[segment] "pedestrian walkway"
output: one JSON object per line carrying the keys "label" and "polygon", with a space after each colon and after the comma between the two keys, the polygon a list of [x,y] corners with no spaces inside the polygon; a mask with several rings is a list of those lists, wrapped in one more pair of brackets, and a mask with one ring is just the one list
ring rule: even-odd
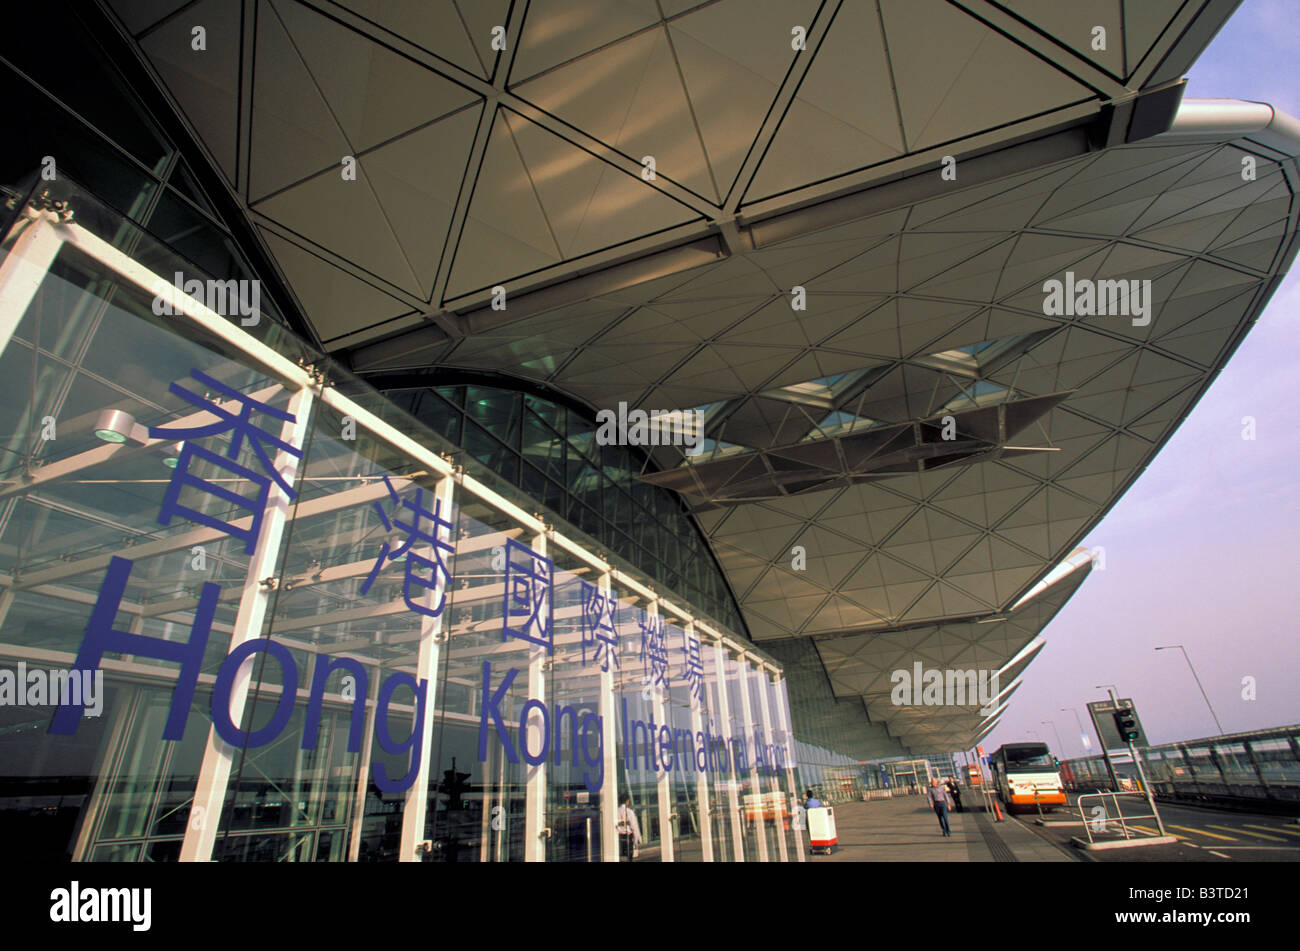
{"label": "pedestrian walkway", "polygon": [[952,836],[942,836],[937,817],[921,796],[900,796],[890,799],[845,803],[835,805],[838,847],[831,856],[810,856],[808,860],[818,862],[982,862],[999,861],[1066,862],[1076,860],[1068,850],[1044,840],[1020,820],[1008,818],[998,824],[981,812],[948,813]]}

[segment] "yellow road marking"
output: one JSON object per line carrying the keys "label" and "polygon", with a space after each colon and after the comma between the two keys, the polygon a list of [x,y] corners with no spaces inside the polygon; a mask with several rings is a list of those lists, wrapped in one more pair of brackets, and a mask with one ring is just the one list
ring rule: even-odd
{"label": "yellow road marking", "polygon": [[[1138,830],[1152,836],[1159,836],[1160,833],[1155,829],[1130,822],[1126,823],[1129,828]],[[1184,836],[1172,836],[1181,841],[1188,841]]]}
{"label": "yellow road marking", "polygon": [[1212,825],[1211,828],[1221,829],[1225,831],[1236,832],[1260,838],[1277,842],[1284,842],[1288,840],[1276,836],[1268,835],[1257,832],[1252,832],[1244,828],[1232,828]]}
{"label": "yellow road marking", "polygon": [[[1291,835],[1300,836],[1300,832],[1291,830],[1273,827],[1268,827],[1250,824],[1244,824],[1251,828],[1256,829],[1260,829],[1275,833],[1281,833]],[[1287,840],[1279,840],[1283,842]]]}
{"label": "yellow road marking", "polygon": [[1170,828],[1179,829],[1184,831],[1230,841],[1238,841],[1235,837],[1223,835],[1199,829],[1185,827],[1173,824],[1168,824]]}

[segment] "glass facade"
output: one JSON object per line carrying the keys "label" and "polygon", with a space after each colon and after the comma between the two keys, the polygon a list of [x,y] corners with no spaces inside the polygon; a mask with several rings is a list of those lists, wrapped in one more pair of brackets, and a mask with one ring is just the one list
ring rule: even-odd
{"label": "glass facade", "polygon": [[[167,133],[104,53],[74,6],[55,0],[44,9],[19,8],[0,43],[0,84],[24,121],[10,124],[0,160],[0,395],[0,835],[31,858],[119,861],[616,861],[618,798],[625,793],[641,827],[640,860],[804,860],[796,795],[849,763],[821,746],[795,740],[782,665],[751,646],[726,581],[678,496],[636,479],[645,463],[626,448],[596,446],[592,421],[539,395],[469,384],[395,389],[385,397],[332,364],[290,329],[305,326],[265,260],[203,184],[202,154]],[[29,41],[52,15],[59,18],[61,57],[78,61],[75,75]]]}
{"label": "glass facade", "polygon": [[734,631],[747,632],[730,590],[691,514],[675,493],[637,480],[647,463],[629,447],[597,444],[595,421],[543,396],[486,385],[438,385],[390,388],[377,378],[374,383],[393,401],[491,471],[541,503],[605,547]]}
{"label": "glass facade", "polygon": [[592,541],[503,480],[474,477],[443,454],[452,444],[267,321],[246,330],[163,277],[202,273],[65,179],[18,204],[0,272],[0,410],[7,454],[0,472],[0,828],[30,855],[80,860],[363,861],[609,861],[617,858],[616,795],[626,792],[640,824],[639,859],[801,861],[794,748],[782,668],[744,640],[654,590],[645,574],[603,560]]}
{"label": "glass facade", "polygon": [[[55,183],[65,178],[81,183],[111,210],[132,223],[146,226],[155,239],[214,278],[243,280],[268,277],[265,269],[255,269],[217,210],[191,165],[98,46],[93,27],[81,22],[87,10],[65,0],[53,0],[45,5],[13,5],[7,12],[9,27],[0,38],[0,84],[12,114],[23,119],[7,123],[0,158],[0,196],[13,203],[36,183]],[[260,310],[272,323],[293,325],[280,294],[263,285]],[[57,22],[61,56],[51,57],[30,39],[47,32]]]}

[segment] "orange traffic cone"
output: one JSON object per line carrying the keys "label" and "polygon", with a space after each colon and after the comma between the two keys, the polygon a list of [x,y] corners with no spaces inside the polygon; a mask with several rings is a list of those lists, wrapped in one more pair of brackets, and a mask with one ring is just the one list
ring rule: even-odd
{"label": "orange traffic cone", "polygon": [[1003,820],[1003,816],[1001,812],[998,800],[994,798],[993,803],[995,812],[996,820],[994,820],[999,822]]}

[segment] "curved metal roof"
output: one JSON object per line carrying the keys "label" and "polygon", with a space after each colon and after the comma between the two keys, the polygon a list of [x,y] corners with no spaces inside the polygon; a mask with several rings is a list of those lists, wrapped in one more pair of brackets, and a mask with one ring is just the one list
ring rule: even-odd
{"label": "curved metal roof", "polygon": [[[1256,319],[1296,252],[1297,124],[1262,104],[1181,100],[1181,76],[1236,5],[1214,0],[1066,3],[1032,0],[581,2],[390,3],[263,0],[240,6],[204,0],[165,15],[111,0],[132,40],[253,221],[321,341],[360,371],[439,365],[495,370],[544,383],[593,407],[710,408],[715,453],[691,461],[663,446],[655,454],[696,510],[756,639],[774,654],[813,637],[834,691],[839,735],[860,730],[858,747],[963,748],[991,725],[966,713],[918,718],[879,707],[872,683],[846,673],[857,647],[923,655],[937,632],[958,632],[982,664],[1005,665],[1032,639],[1083,574],[1018,608],[1050,613],[1009,637],[994,633],[1129,486],[1189,411]],[[1044,283],[1069,280],[1150,282],[1150,320],[1049,313]],[[191,55],[192,24],[206,24],[208,52]],[[937,435],[947,415],[957,421],[957,447]],[[791,308],[793,288],[804,288],[806,308]]]}

